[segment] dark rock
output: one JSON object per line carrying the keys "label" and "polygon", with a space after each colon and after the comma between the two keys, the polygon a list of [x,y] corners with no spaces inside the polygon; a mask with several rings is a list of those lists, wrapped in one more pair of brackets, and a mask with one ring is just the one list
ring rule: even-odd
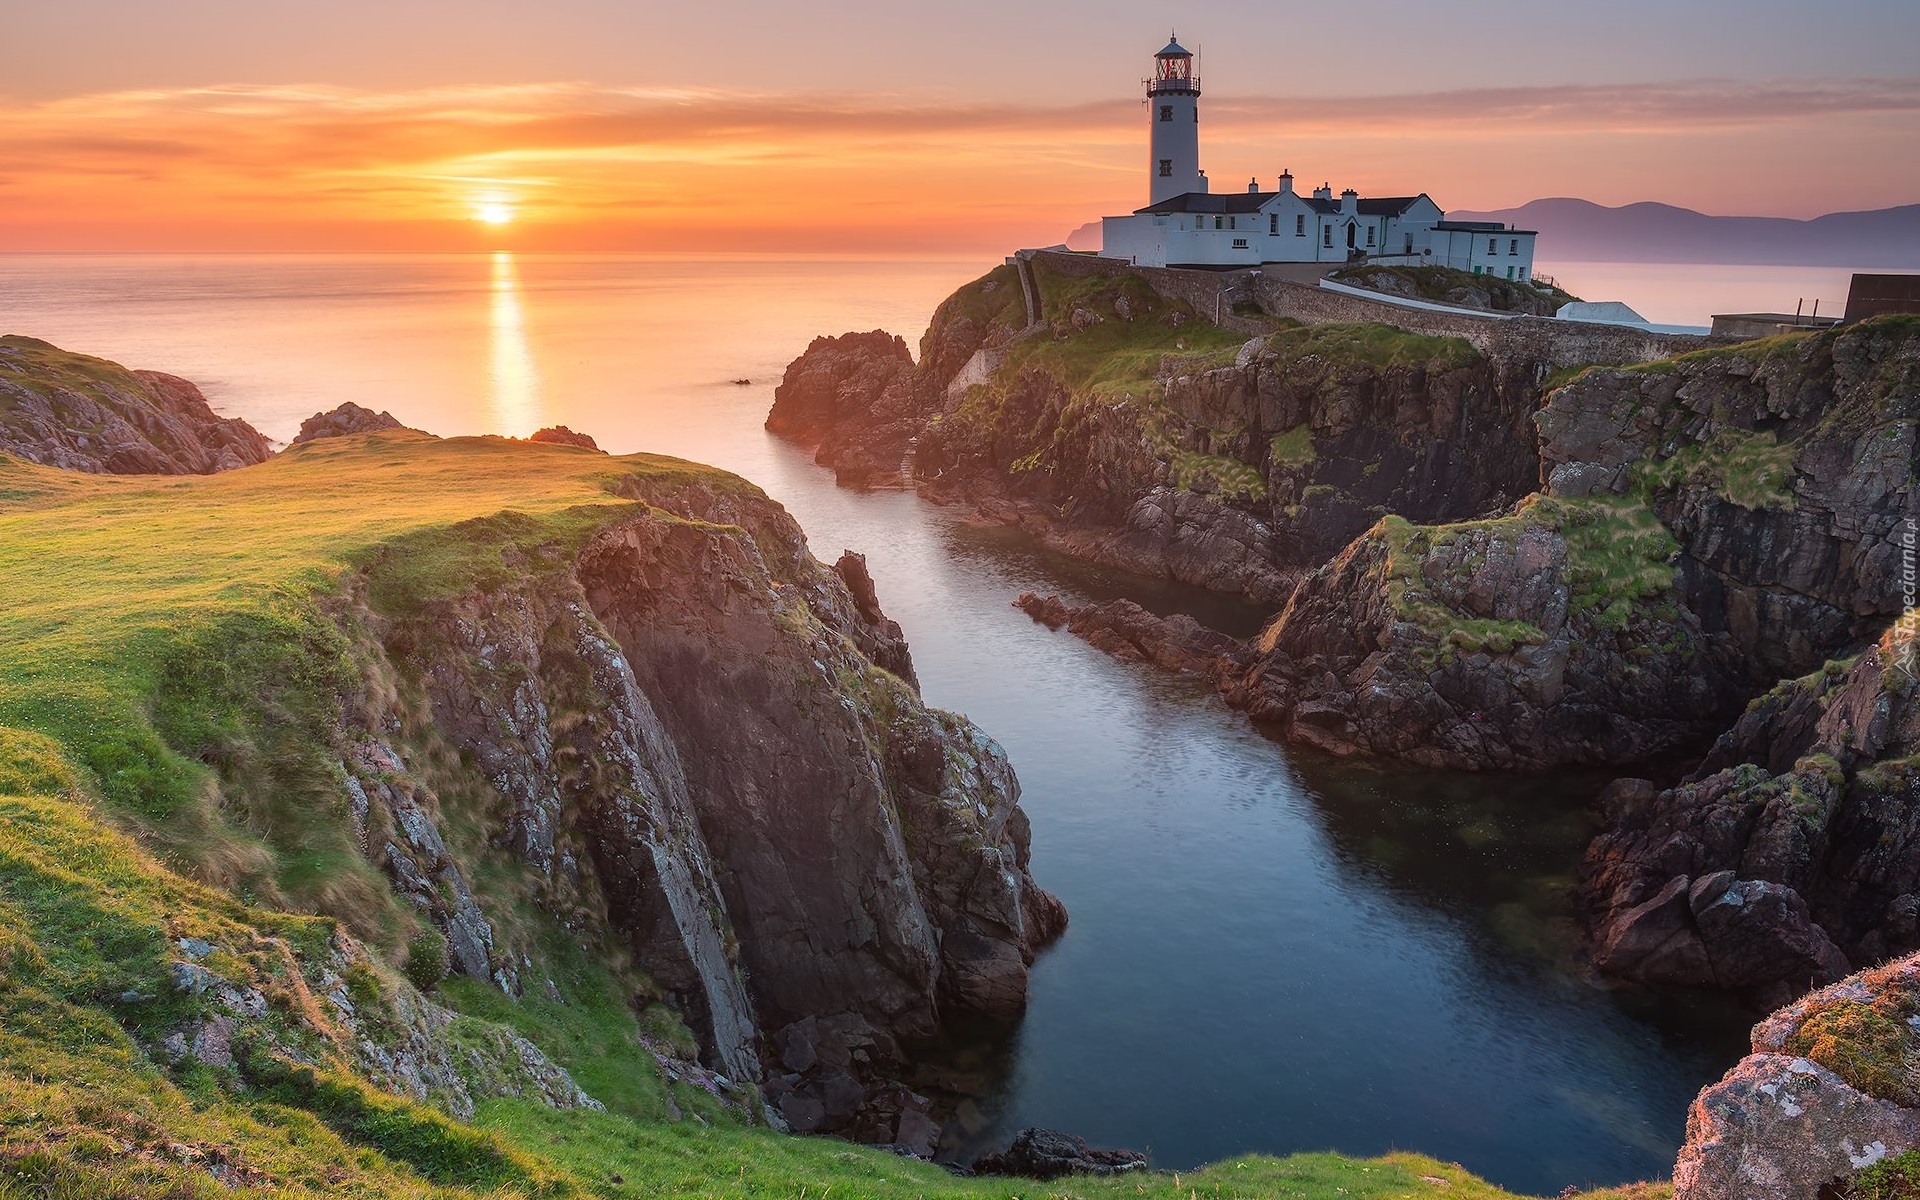
{"label": "dark rock", "polygon": [[321,439],[408,428],[386,411],[376,412],[352,402],[345,402],[331,411],[315,414],[304,421],[289,445],[300,445]]}
{"label": "dark rock", "polygon": [[[1844,975],[1848,966],[1920,949],[1914,901],[1920,892],[1920,706],[1913,681],[1896,665],[1909,644],[1897,628],[1859,657],[1784,683],[1752,704],[1688,782],[1664,790],[1642,780],[1617,783],[1602,797],[1607,829],[1588,847],[1581,873],[1581,900],[1593,933],[1596,966],[1610,973],[1646,981],[1703,984],[1733,989],[1765,1001]],[[1673,903],[1672,888],[1692,880],[1684,913]],[[1671,945],[1654,936],[1659,930],[1675,934]]]}
{"label": "dark rock", "polygon": [[975,1174],[1011,1176],[1047,1180],[1073,1175],[1109,1176],[1147,1170],[1147,1156],[1131,1149],[1091,1149],[1083,1138],[1043,1128],[1026,1128],[1016,1135],[1007,1150],[982,1156],[973,1166]]}
{"label": "dark rock", "polygon": [[1056,597],[1025,592],[1012,603],[1049,628],[1065,627],[1097,648],[1124,660],[1150,662],[1164,669],[1218,679],[1232,675],[1244,665],[1245,645],[1236,638],[1206,627],[1184,613],[1163,618],[1126,599],[1097,605],[1069,606]]}
{"label": "dark rock", "polygon": [[531,435],[529,440],[534,442],[567,445],[599,451],[596,441],[589,435],[573,431],[565,425],[542,428]]}

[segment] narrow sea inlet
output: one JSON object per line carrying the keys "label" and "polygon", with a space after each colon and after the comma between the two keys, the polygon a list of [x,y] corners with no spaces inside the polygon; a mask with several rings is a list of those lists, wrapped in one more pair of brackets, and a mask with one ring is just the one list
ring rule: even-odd
{"label": "narrow sea inlet", "polygon": [[1689,1100],[1741,1054],[1747,1017],[1714,1004],[1607,990],[1578,970],[1564,892],[1587,836],[1596,777],[1476,778],[1393,771],[1301,756],[1260,735],[1195,684],[1127,665],[1033,623],[1008,603],[1028,588],[1088,600],[1124,595],[1246,633],[1266,614],[1219,598],[1077,567],[903,492],[855,493],[760,428],[782,367],[817,334],[881,327],[916,336],[939,299],[990,262],[786,261],[484,255],[287,259],[27,256],[0,259],[0,325],[75,349],[196,379],[218,407],[284,439],[305,415],[350,400],[436,433],[525,433],[551,423],[586,431],[612,452],[661,451],[718,465],[749,477],[792,510],[823,559],[847,547],[867,554],[883,606],[906,628],[928,701],[965,712],[1004,744],[1020,774],[1034,827],[1034,874],[1071,909],[1071,931],[1037,966],[1026,1020],[943,1052],[938,1070],[973,1096],[967,1121],[975,1148],[1031,1123],[1151,1151],[1158,1166],[1184,1167],[1246,1151],[1420,1149],[1535,1195],[1669,1171]]}

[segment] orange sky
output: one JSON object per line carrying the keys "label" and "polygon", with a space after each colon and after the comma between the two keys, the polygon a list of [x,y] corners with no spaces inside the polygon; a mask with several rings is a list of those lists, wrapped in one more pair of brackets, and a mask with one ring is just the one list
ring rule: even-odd
{"label": "orange sky", "polygon": [[[991,251],[1058,240],[1083,222],[1144,203],[1144,114],[1130,87],[1091,103],[969,99],[918,92],[792,92],[570,84],[492,84],[395,90],[329,85],[156,87],[0,103],[0,250],[206,250],[725,249],[745,251]],[[1920,79],[1898,79],[1511,86],[1367,97],[1272,97],[1214,75],[1203,98],[1203,160],[1216,190],[1241,190],[1255,171],[1266,188],[1285,166],[1307,187],[1326,181],[1373,195],[1427,190],[1446,208],[1482,209],[1571,194],[1614,205],[1650,198],[1714,211],[1803,216],[1920,201]],[[504,206],[515,219],[499,228],[473,219],[486,205]]]}

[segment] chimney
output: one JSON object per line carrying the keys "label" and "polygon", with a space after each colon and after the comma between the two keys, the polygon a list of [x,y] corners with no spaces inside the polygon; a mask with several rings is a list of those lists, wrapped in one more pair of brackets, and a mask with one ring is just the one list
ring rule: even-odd
{"label": "chimney", "polygon": [[1353,216],[1357,214],[1357,207],[1358,193],[1350,188],[1341,192],[1340,205],[1340,210],[1343,215]]}
{"label": "chimney", "polygon": [[1210,185],[1204,170],[1200,170],[1198,173],[1200,185],[1199,191],[1202,193],[1210,193]]}
{"label": "chimney", "polygon": [[1316,188],[1313,193],[1313,198],[1317,199],[1328,200],[1332,200],[1332,191],[1329,183],[1323,183],[1320,187]]}
{"label": "chimney", "polygon": [[1294,186],[1294,178],[1289,170],[1283,170],[1278,180],[1278,190],[1281,194],[1292,195]]}
{"label": "chimney", "polygon": [[1259,192],[1259,186],[1257,178],[1250,178],[1249,184],[1246,191],[1251,194],[1255,194]]}

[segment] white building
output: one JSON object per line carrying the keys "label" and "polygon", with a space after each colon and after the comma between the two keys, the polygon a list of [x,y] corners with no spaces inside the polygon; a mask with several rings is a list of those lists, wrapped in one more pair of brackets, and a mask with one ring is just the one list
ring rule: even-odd
{"label": "white building", "polygon": [[1240,267],[1271,263],[1344,263],[1361,260],[1393,265],[1435,265],[1522,281],[1531,280],[1536,232],[1485,222],[1449,222],[1430,196],[1362,198],[1349,188],[1337,198],[1325,183],[1308,197],[1296,192],[1290,171],[1280,173],[1275,191],[1263,191],[1256,179],[1242,192],[1213,194],[1199,165],[1198,108],[1201,81],[1192,72],[1192,56],[1175,39],[1156,55],[1154,75],[1146,83],[1150,127],[1149,204],[1129,215],[1103,218],[1102,255],[1150,266]]}

